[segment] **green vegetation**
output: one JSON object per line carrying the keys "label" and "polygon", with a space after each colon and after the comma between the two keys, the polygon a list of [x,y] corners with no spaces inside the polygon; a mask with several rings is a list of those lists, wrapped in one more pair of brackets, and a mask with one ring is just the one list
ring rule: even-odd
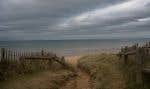
{"label": "green vegetation", "polygon": [[135,81],[135,67],[132,63],[132,62],[125,65],[124,64],[123,60],[119,60],[119,59],[116,55],[110,54],[102,54],[98,55],[90,55],[82,57],[78,62],[78,67],[79,67],[89,73],[93,81],[93,85],[94,89],[148,89],[136,84]]}

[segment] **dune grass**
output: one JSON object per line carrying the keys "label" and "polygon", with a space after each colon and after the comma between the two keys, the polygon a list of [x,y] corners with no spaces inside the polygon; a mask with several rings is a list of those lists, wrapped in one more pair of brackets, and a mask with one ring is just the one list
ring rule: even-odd
{"label": "dune grass", "polygon": [[49,61],[41,60],[28,60],[24,61],[1,61],[0,64],[0,79],[1,81],[6,80],[13,77],[18,76],[24,75],[25,74],[29,74],[40,71],[46,70],[51,68],[53,66],[51,66]]}
{"label": "dune grass", "polygon": [[74,76],[73,74],[74,73],[68,70],[64,70],[60,69],[62,70],[52,71],[46,71],[35,73],[22,76],[9,80],[0,83],[0,89],[60,89],[61,86],[70,78]]}
{"label": "dune grass", "polygon": [[123,60],[119,60],[119,59],[116,55],[110,54],[102,54],[98,55],[90,55],[82,57],[78,62],[78,67],[79,67],[87,72],[91,75],[93,82],[94,89],[149,89],[144,87],[136,85],[135,80],[135,66],[131,63],[127,64],[129,65],[124,65],[124,64]]}
{"label": "dune grass", "polygon": [[82,69],[86,71],[90,74],[92,78],[94,83],[93,82],[94,89],[124,89],[125,87],[125,81],[124,81],[122,73],[120,72],[118,68],[119,64],[116,56],[114,55],[103,54],[99,55],[93,55],[82,57],[78,62],[78,66]]}
{"label": "dune grass", "polygon": [[60,64],[59,63],[55,61],[39,60],[25,60],[27,61],[16,62],[18,61],[6,62],[1,62],[0,67],[0,79],[1,77],[0,85],[0,89],[60,89],[61,86],[70,78],[75,76],[75,74],[72,67],[70,66],[65,67]]}

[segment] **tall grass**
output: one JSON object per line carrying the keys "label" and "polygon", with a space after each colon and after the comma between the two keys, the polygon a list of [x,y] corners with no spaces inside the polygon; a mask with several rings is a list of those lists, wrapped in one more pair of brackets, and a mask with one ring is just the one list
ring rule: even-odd
{"label": "tall grass", "polygon": [[31,60],[13,61],[1,61],[0,64],[0,89],[60,89],[67,80],[71,78],[76,76],[75,72],[74,71],[73,67],[72,67],[65,62],[65,60],[63,60],[59,59],[67,66],[65,66],[57,62],[52,59],[50,60]]}
{"label": "tall grass", "polygon": [[135,81],[136,78],[135,74],[136,76],[135,66],[132,62],[126,65],[125,66],[123,60],[119,60],[119,59],[116,55],[110,54],[101,54],[99,55],[91,55],[82,57],[78,62],[78,67],[79,67],[87,72],[91,75],[93,82],[94,89],[150,89],[145,87],[146,86],[137,85]]}
{"label": "tall grass", "polygon": [[91,76],[94,83],[93,82],[94,89],[124,89],[125,85],[125,81],[124,81],[122,73],[121,74],[118,68],[120,68],[117,66],[119,66],[117,58],[115,55],[101,54],[103,55],[96,55],[86,56],[82,58],[78,61],[78,66],[82,69],[87,71]]}
{"label": "tall grass", "polygon": [[51,70],[55,71],[62,68],[62,67],[63,66],[58,63],[53,61],[45,60],[24,60],[20,61],[1,61],[0,64],[0,80],[3,81],[1,80],[6,80],[13,77],[20,76],[26,74],[37,72],[47,70]]}
{"label": "tall grass", "polygon": [[36,73],[38,72],[31,74],[27,74],[23,76],[20,76],[16,78],[11,79],[11,80],[0,82],[0,89],[61,89],[61,88],[66,82],[67,81],[71,78],[74,77],[74,73],[73,72],[66,69],[59,69],[61,70],[54,71],[48,70],[40,72]]}

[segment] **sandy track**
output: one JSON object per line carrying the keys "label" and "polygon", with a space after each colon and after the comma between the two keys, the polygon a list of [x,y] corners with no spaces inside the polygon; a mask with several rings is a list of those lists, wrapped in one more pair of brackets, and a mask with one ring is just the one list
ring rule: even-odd
{"label": "sandy track", "polygon": [[77,63],[77,61],[82,57],[80,56],[68,56],[64,58],[67,60],[65,61],[72,65],[76,67]]}
{"label": "sandy track", "polygon": [[92,83],[89,75],[83,71],[82,71],[76,67],[77,63],[77,60],[81,57],[79,56],[73,56],[75,57],[70,57],[66,58],[67,62],[74,65],[74,66],[77,70],[77,75],[79,75],[75,78],[67,82],[65,86],[60,89],[92,89]]}

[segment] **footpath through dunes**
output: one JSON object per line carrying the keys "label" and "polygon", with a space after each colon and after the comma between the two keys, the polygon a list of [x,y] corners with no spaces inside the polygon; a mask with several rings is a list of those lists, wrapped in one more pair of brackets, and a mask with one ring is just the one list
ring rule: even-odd
{"label": "footpath through dunes", "polygon": [[126,80],[124,76],[122,70],[121,72],[120,66],[122,65],[119,61],[118,57],[116,55],[110,54],[102,54],[98,55],[88,55],[81,58],[80,59],[78,62],[78,67],[79,67],[84,70],[88,71],[88,73],[89,73],[91,77],[93,82],[92,87],[93,85],[93,89],[138,89],[136,88],[125,88],[126,86]]}
{"label": "footpath through dunes", "polygon": [[77,62],[80,57],[81,56],[73,56],[71,57],[66,57],[66,61],[72,65],[73,65],[76,71],[77,75],[77,77],[73,78],[69,81],[67,82],[65,86],[60,89],[92,89],[92,82],[90,77],[87,73],[83,71],[78,68],[77,67]]}

